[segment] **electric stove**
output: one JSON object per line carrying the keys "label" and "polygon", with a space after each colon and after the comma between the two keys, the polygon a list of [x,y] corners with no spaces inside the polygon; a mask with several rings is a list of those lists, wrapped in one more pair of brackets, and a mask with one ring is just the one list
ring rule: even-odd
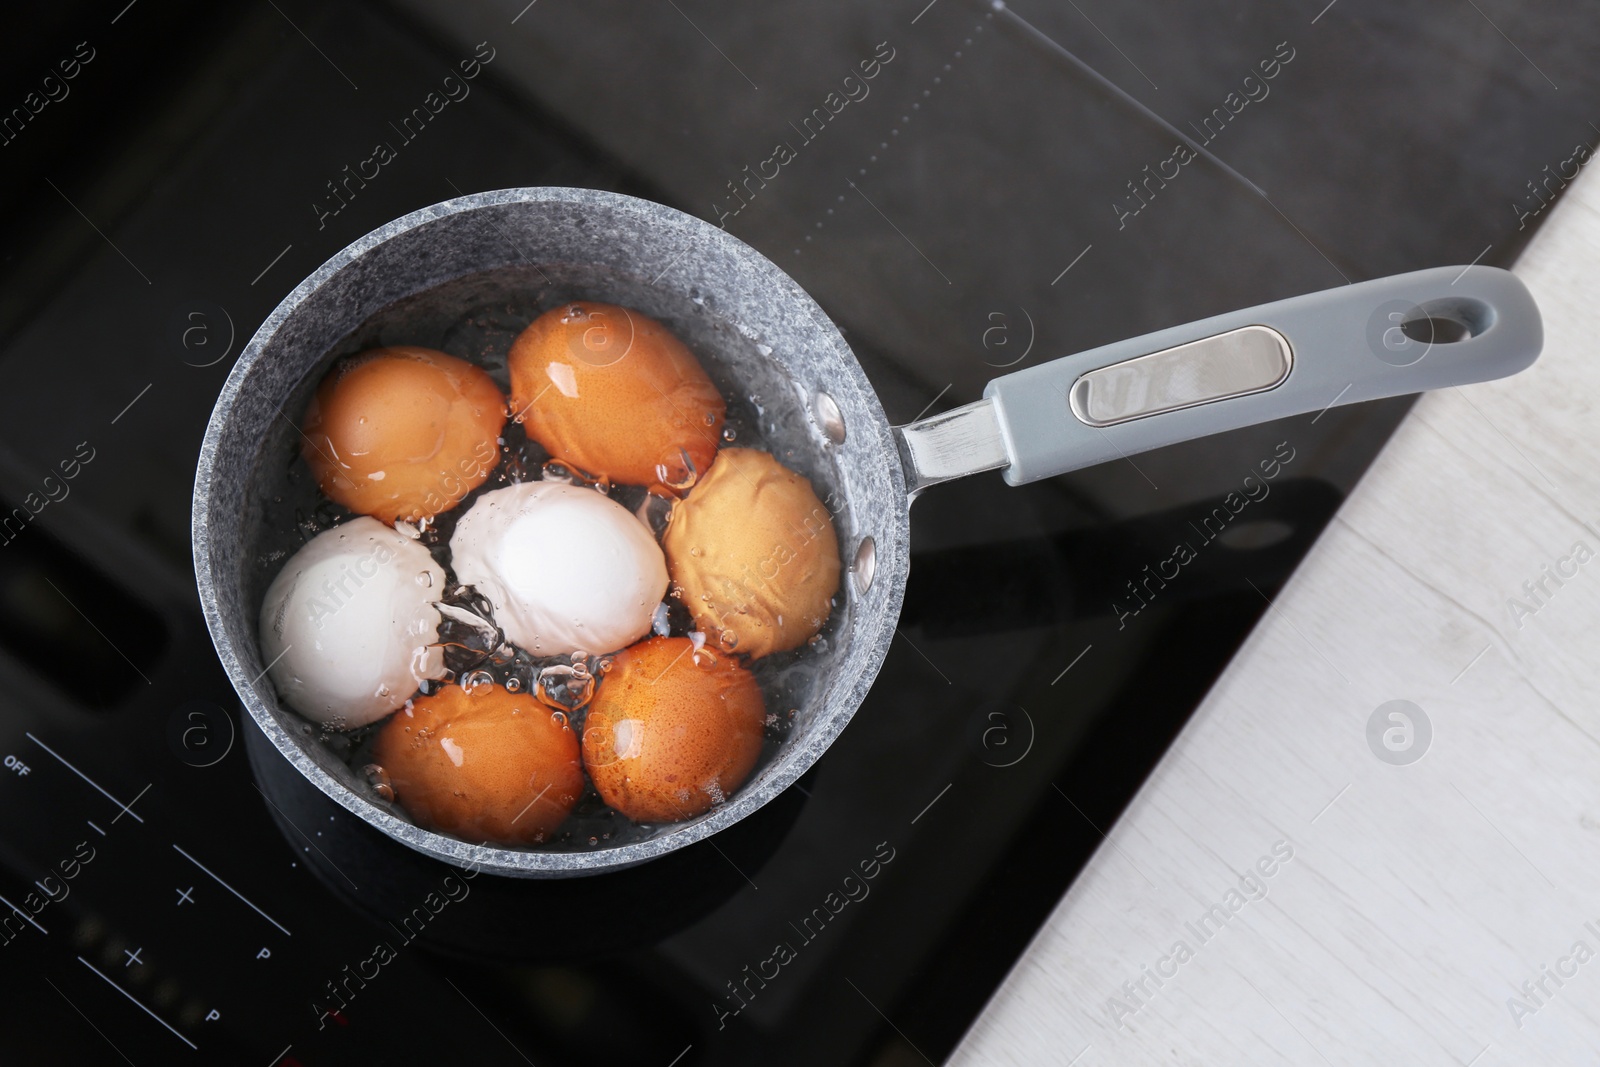
{"label": "electric stove", "polygon": [[[915,503],[912,577],[897,640],[866,704],[817,767],[754,818],[654,864],[594,879],[526,883],[441,866],[378,835],[301,780],[242,714],[207,640],[193,579],[188,532],[193,465],[210,408],[245,340],[280,298],[338,248],[395,216],[462,193],[513,186],[584,185],[654,198],[721,224],[790,271],[842,327],[896,422],[975,400],[994,374],[1194,318],[1368,277],[1447,263],[1509,263],[1589,153],[1600,88],[1588,68],[1600,31],[1545,4],[1424,5],[1419,0],[1141,4],[912,0],[741,5],[724,0],[269,2],[222,8],[182,0],[52,4],[1,48],[4,217],[0,423],[0,909],[5,1063],[706,1065],[942,1063],[1089,857],[1124,863],[1104,835],[1408,407],[1404,399],[1327,411],[1145,454],[1016,490],[992,473],[934,489]],[[1274,456],[1278,475],[1221,529],[1214,516]],[[1147,581],[1180,542],[1203,545],[1175,578]]]}

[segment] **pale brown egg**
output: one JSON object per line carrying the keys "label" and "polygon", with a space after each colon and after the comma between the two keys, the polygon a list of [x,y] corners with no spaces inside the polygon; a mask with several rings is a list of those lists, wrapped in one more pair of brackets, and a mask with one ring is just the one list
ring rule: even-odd
{"label": "pale brown egg", "polygon": [[504,395],[484,370],[466,361],[423,347],[398,346],[368,350],[335,366],[319,386],[305,414],[303,454],[324,493],[337,503],[387,522],[421,520],[451,509],[485,480],[499,461],[498,437],[506,419]]}
{"label": "pale brown egg", "polygon": [[579,740],[563,716],[528,695],[512,693],[497,685],[487,685],[470,692],[452,683],[431,696],[418,698],[386,720],[376,739],[373,754],[393,788],[397,800],[419,825],[475,843],[536,844],[544,842],[566,818],[583,790]]}
{"label": "pale brown egg", "polygon": [[600,681],[584,724],[583,763],[604,802],[638,823],[675,822],[695,817],[729,796],[745,781],[760,755],[765,715],[763,696],[753,675],[725,654],[695,648],[689,638],[651,638],[617,654]]}
{"label": "pale brown egg", "polygon": [[546,311],[519,335],[509,351],[513,413],[524,421],[528,433],[559,461],[595,477],[672,492],[685,488],[706,472],[716,452],[725,416],[725,401],[693,355],[665,326],[637,311],[614,305],[577,301]]}
{"label": "pale brown egg", "polygon": [[800,646],[820,630],[831,612],[831,601],[838,589],[841,569],[837,538],[830,515],[805,478],[781,465],[770,454],[752,449],[727,448],[720,451],[705,476],[685,498],[675,502],[663,539],[669,574],[679,595],[713,646],[755,658]]}

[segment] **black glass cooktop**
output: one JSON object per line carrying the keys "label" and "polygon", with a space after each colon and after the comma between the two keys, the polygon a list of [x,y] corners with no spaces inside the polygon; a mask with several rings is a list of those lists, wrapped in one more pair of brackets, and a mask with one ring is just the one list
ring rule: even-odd
{"label": "black glass cooktop", "polygon": [[[1331,411],[1167,449],[1016,490],[992,474],[936,488],[915,504],[912,577],[899,635],[867,704],[813,772],[752,820],[651,866],[592,880],[525,884],[444,868],[375,835],[306,785],[241,716],[206,636],[192,575],[187,522],[194,461],[211,405],[243,343],[277,301],[330,254],[385,220],[461,193],[511,186],[576,185],[635,192],[719,222],[793,273],[843,328],[896,422],[972,401],[995,373],[1213,313],[1398,270],[1513,259],[1597,137],[1596,25],[1543,3],[1424,4],[1419,0],[1157,3],[812,2],[748,6],[724,0],[411,0],[389,5],[115,0],[48,5],[0,45],[1,364],[0,419],[0,956],[5,1062],[159,1064],[893,1065],[943,1062],[1405,410],[1405,400]],[[1267,458],[1279,474],[1155,596],[1141,580]]]}

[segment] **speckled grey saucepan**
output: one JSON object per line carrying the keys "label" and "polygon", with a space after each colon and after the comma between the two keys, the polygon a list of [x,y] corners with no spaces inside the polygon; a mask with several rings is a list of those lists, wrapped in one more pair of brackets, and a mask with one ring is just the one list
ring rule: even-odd
{"label": "speckled grey saucepan", "polygon": [[[218,399],[199,457],[193,509],[193,544],[199,592],[217,651],[250,715],[282,754],[328,796],[395,839],[443,861],[526,878],[589,874],[638,864],[701,839],[739,820],[785,790],[824,753],[864,699],[891,642],[907,576],[909,504],[916,494],[939,481],[994,468],[1014,485],[1218,431],[1341,404],[1500,377],[1531,364],[1543,340],[1537,308],[1517,279],[1493,267],[1443,268],[1355,285],[1204,320],[1020,370],[991,382],[982,400],[905,427],[892,427],[839,330],[796,283],[765,257],[714,225],[661,205],[600,191],[533,187],[475,194],[416,211],[355,241],[295,288],[267,318],[238,359]],[[830,630],[831,663],[806,697],[782,749],[724,804],[642,841],[586,851],[560,852],[477,846],[421,829],[382,801],[291,712],[280,706],[259,654],[256,623],[262,589],[251,562],[262,524],[261,468],[294,453],[292,417],[329,358],[384,309],[450,285],[506,299],[495,278],[540,289],[549,300],[596,299],[633,306],[666,322],[699,353],[720,385],[757,393],[772,430],[767,439],[830,500],[849,572]]]}

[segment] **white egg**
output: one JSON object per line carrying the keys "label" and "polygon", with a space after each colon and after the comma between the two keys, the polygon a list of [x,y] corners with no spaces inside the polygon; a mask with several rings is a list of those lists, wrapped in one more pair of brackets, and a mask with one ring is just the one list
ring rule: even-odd
{"label": "white egg", "polygon": [[260,616],[261,649],[272,681],[282,701],[308,718],[347,730],[379,720],[409,699],[424,679],[438,679],[444,675],[443,651],[437,646],[440,615],[433,603],[444,591],[445,573],[423,546],[373,518],[363,516],[319,534],[290,558],[268,589]]}
{"label": "white egg", "polygon": [[599,654],[623,648],[646,634],[669,583],[663,553],[648,529],[630,512],[594,489],[555,482],[529,482],[485,493],[461,518],[451,539],[452,563],[457,581],[471,585],[490,599],[496,621],[510,641],[537,656],[561,655],[581,650]]}

